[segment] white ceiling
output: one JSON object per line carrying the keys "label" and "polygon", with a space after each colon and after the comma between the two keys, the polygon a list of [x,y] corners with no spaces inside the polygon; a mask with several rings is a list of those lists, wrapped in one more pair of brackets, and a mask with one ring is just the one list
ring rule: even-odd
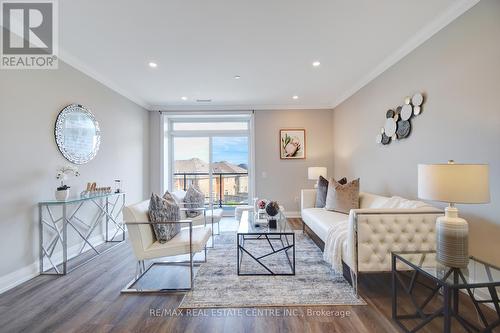
{"label": "white ceiling", "polygon": [[[59,1],[61,58],[67,62],[148,109],[178,110],[185,109],[264,109],[287,108],[332,108],[378,75],[473,5],[479,0],[320,0],[314,1],[272,0],[147,0],[66,0]],[[159,66],[154,70],[147,65],[150,60],[156,62]],[[212,99],[212,103],[198,103],[195,99]],[[311,63],[318,59],[322,65],[315,69]],[[235,80],[234,75],[240,75],[241,79]],[[182,96],[188,97],[187,101],[180,100]],[[296,100],[292,99],[293,94],[300,97]]]}

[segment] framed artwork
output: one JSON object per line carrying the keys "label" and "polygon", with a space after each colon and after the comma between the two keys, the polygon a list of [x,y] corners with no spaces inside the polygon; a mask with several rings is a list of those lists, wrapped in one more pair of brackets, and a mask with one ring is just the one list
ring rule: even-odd
{"label": "framed artwork", "polygon": [[306,138],[305,129],[280,129],[280,159],[306,159]]}

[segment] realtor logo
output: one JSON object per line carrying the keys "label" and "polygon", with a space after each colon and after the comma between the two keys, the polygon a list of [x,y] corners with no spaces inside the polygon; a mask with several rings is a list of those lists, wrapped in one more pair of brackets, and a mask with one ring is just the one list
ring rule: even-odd
{"label": "realtor logo", "polygon": [[58,46],[57,21],[57,10],[55,0],[43,0],[31,2],[23,1],[1,1],[2,47],[0,69],[57,69],[58,62],[57,53]]}

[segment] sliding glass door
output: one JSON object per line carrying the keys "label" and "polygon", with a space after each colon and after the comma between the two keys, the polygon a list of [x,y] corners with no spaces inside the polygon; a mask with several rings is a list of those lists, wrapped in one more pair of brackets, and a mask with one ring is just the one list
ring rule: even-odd
{"label": "sliding glass door", "polygon": [[224,137],[213,137],[211,141],[212,164],[211,162],[213,196],[218,202],[220,207],[230,208],[239,205],[247,205],[249,200],[248,163],[249,150],[248,147],[248,137],[244,136],[237,137],[235,136],[226,136]]}
{"label": "sliding glass door", "polygon": [[182,189],[187,190],[191,184],[196,185],[205,195],[206,200],[230,213],[235,206],[248,204],[251,188],[249,164],[251,160],[250,121],[248,116],[234,119],[187,117],[167,117],[165,125],[168,133],[165,137],[165,143],[169,146],[167,162],[170,167],[164,168],[170,181],[169,189],[176,190]]}

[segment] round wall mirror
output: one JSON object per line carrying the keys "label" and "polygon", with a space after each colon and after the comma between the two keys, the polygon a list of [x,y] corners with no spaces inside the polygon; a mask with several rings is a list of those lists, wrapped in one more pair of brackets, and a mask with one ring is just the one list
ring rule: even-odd
{"label": "round wall mirror", "polygon": [[56,121],[55,130],[55,137],[56,143],[63,156],[72,163],[79,164],[85,164],[94,158],[99,150],[100,140],[100,132],[99,125],[93,114],[85,107],[81,105],[73,104],[64,108],[59,114]]}

